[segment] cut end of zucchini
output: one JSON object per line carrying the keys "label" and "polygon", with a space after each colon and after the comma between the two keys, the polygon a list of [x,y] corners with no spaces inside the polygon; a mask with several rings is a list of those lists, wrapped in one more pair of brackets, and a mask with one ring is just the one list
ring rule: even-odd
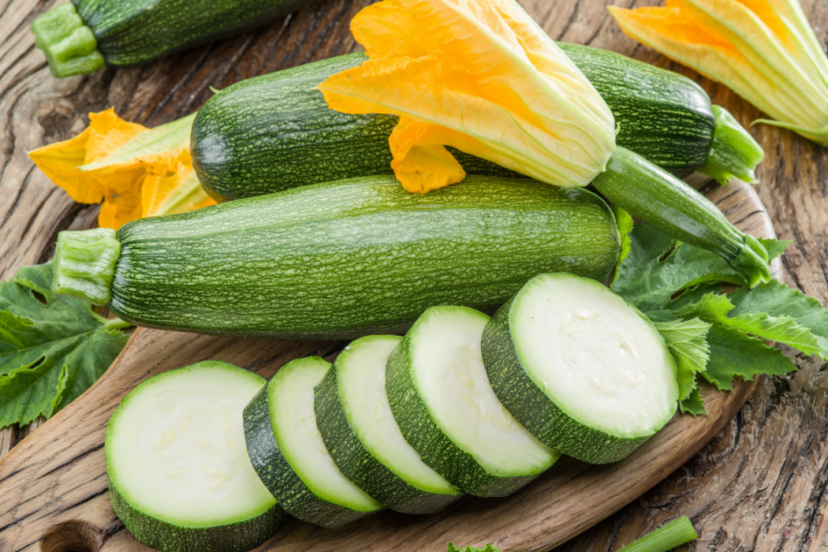
{"label": "cut end of zucchini", "polygon": [[222,361],[204,361],[191,366],[167,372],[142,383],[123,400],[108,424],[105,451],[112,507],[131,534],[144,544],[170,552],[190,552],[210,550],[244,551],[259,545],[275,533],[289,518],[258,478],[246,454],[241,413],[250,399],[266,385],[264,378]]}
{"label": "cut end of zucchini", "polygon": [[91,73],[101,69],[105,64],[104,57],[97,48],[97,41],[91,29],[85,25],[72,3],[57,5],[35,20],[32,24],[32,30],[36,38],[36,46],[43,51],[49,64],[52,75],[57,78]]}
{"label": "cut end of zucchini", "polygon": [[52,287],[53,292],[77,297],[98,306],[107,305],[111,299],[111,284],[114,276],[115,266],[121,251],[121,245],[114,230],[107,228],[100,228],[84,231],[65,231],[59,232],[53,266],[54,272]]}
{"label": "cut end of zucchini", "polygon": [[626,456],[667,423],[675,412],[678,390],[675,364],[664,340],[646,317],[600,283],[568,274],[541,274],[527,284],[510,303],[501,308],[486,328],[482,341],[484,362],[495,393],[515,418],[544,443],[578,459],[593,463],[614,462]]}
{"label": "cut end of zucchini", "polygon": [[731,179],[735,178],[747,183],[758,183],[754,171],[756,167],[764,158],[764,151],[743,126],[724,108],[716,105],[712,106],[716,119],[716,124],[712,143],[705,163],[696,170],[707,175],[726,185]]}

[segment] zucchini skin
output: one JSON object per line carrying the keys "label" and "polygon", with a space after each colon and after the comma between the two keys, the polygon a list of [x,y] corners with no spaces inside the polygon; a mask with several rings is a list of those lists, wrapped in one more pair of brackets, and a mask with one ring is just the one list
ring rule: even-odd
{"label": "zucchini skin", "polygon": [[288,521],[289,516],[278,503],[264,514],[253,520],[249,520],[227,525],[208,528],[191,528],[176,526],[149,516],[130,506],[112,485],[108,485],[111,504],[116,515],[135,538],[147,546],[170,552],[245,552],[260,545],[277,532]]}
{"label": "zucchini skin", "polygon": [[607,50],[569,43],[557,43],[599,92],[614,114],[619,131],[616,137],[616,144],[640,155],[653,164],[680,178],[688,176],[706,161],[714,135],[716,120],[709,96],[698,84],[680,74],[653,66]]}
{"label": "zucchini skin", "polygon": [[614,216],[604,201],[587,190],[543,186],[532,180],[469,177],[464,183],[424,195],[406,193],[391,175],[319,184],[271,195],[239,200],[178,215],[135,220],[117,231],[122,253],[115,266],[110,310],[123,320],[142,326],[218,335],[281,338],[347,339],[374,333],[402,333],[429,306],[452,304],[495,310],[539,272],[565,271],[602,281],[613,268],[619,252],[619,238]]}
{"label": "zucchini skin", "polygon": [[71,0],[82,20],[92,31],[97,41],[97,46],[109,66],[128,66],[135,65],[266,24],[303,6],[312,5],[313,1],[291,0],[218,0],[207,2],[188,0]]}
{"label": "zucchini skin", "polygon": [[410,514],[421,514],[436,513],[463,496],[461,492],[451,495],[440,495],[421,490],[407,483],[374,457],[359,440],[349,423],[338,397],[336,365],[334,365],[315,389],[315,408],[319,429],[328,450],[342,474],[371,496],[393,510]]}
{"label": "zucchini skin", "polygon": [[[192,160],[199,179],[208,193],[219,201],[269,193],[307,184],[368,175],[393,174],[388,140],[398,117],[382,114],[350,115],[330,110],[316,87],[330,75],[360,65],[366,58],[363,53],[354,53],[242,81],[217,94],[199,111],[193,126],[191,141]],[[605,50],[560,42],[562,49],[593,84],[611,109],[620,128],[616,144],[636,152],[679,177],[687,176],[705,161],[713,138],[716,122],[708,96],[700,87],[685,77]],[[520,176],[491,162],[451,149],[468,174]]]}
{"label": "zucchini skin", "polygon": [[253,466],[265,486],[277,499],[277,505],[281,504],[284,509],[300,519],[329,528],[334,528],[342,526],[364,517],[368,514],[351,510],[320,499],[314,494],[296,474],[280,450],[275,440],[269,414],[267,387],[266,385],[244,409],[243,420],[248,455]]}

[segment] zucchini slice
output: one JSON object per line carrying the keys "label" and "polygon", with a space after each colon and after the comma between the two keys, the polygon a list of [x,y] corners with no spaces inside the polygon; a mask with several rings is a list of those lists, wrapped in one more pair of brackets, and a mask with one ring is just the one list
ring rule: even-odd
{"label": "zucchini slice", "polygon": [[417,453],[405,440],[391,412],[385,387],[385,372],[388,358],[402,339],[397,336],[369,336],[354,341],[340,354],[315,392],[315,407],[319,428],[326,446],[341,472],[371,496],[376,498],[392,509],[406,513],[422,514],[437,512],[464,494],[425,464]]}
{"label": "zucchini slice", "polygon": [[243,440],[242,411],[250,399],[265,386],[265,380],[255,374],[221,361],[204,361],[191,366],[167,372],[145,381],[125,397],[110,419],[106,432],[105,451],[111,503],[116,514],[135,538],[148,546],[170,552],[242,552],[258,546],[274,534],[289,518],[257,477],[248,459]]}
{"label": "zucchini slice", "polygon": [[471,308],[442,306],[430,308],[421,316],[391,355],[387,363],[386,386],[391,409],[405,439],[418,452],[425,463],[449,481],[467,493],[484,497],[509,495],[524,486],[552,465],[559,458],[559,453],[543,444],[517,422],[496,397],[487,378],[480,351],[481,337],[489,317]]}
{"label": "zucchini slice", "polygon": [[679,393],[674,361],[662,337],[644,315],[600,283],[564,273],[540,275],[531,280],[512,300],[498,310],[484,331],[482,343],[483,360],[495,393],[514,417],[542,442],[566,454],[590,463],[608,463],[624,458],[665,425],[675,413]]}
{"label": "zucchini slice", "polygon": [[382,509],[382,505],[357,487],[340,472],[326,448],[317,426],[314,410],[314,387],[321,382],[331,364],[319,357],[310,357],[291,361],[280,369],[267,386],[258,393],[244,410],[244,428],[248,453],[253,466],[263,483],[287,512],[300,519],[329,528],[339,527]]}

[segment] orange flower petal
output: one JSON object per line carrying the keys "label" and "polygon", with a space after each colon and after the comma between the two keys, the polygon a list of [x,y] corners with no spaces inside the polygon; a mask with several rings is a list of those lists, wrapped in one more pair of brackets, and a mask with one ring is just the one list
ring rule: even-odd
{"label": "orange flower petal", "polygon": [[90,113],[90,126],[74,138],[39,148],[29,153],[30,158],[55,184],[64,189],[71,198],[80,203],[98,203],[105,197],[105,187],[95,179],[90,179],[76,168],[111,150],[116,149],[147,129],[142,126],[124,121],[117,117],[112,109],[100,113]]}
{"label": "orange flower petal", "polygon": [[625,34],[716,81],[722,82],[749,101],[779,121],[778,125],[791,128],[806,137],[821,143],[828,141],[828,62],[796,0],[667,0],[667,8],[643,8],[632,11],[610,6],[610,10]]}
{"label": "orange flower petal", "polygon": [[90,126],[75,138],[40,148],[30,153],[30,157],[55,183],[65,189],[74,200],[84,203],[96,203],[103,200],[99,220],[100,227],[118,228],[127,222],[143,216],[157,216],[185,211],[214,203],[201,188],[192,168],[189,150],[189,131],[195,114],[152,129],[122,120],[112,110],[90,115]]}
{"label": "orange flower petal", "polygon": [[411,122],[401,121],[390,140],[396,175],[409,191],[426,191],[438,185],[446,185],[463,177],[452,157],[438,146],[449,145],[549,183],[564,186],[585,186],[603,169],[614,148],[614,119],[607,106],[588,81],[555,44],[513,0],[386,0],[363,9],[351,22],[355,38],[366,47],[370,59],[360,66],[332,76],[319,86],[330,108],[347,113],[392,113],[427,126],[413,127]]}
{"label": "orange flower petal", "polygon": [[208,197],[201,186],[191,165],[188,161],[178,165],[175,173],[165,176],[148,175],[142,187],[142,217],[159,216],[181,213],[216,204],[214,200]]}
{"label": "orange flower petal", "polygon": [[120,193],[110,190],[106,190],[106,195],[99,214],[99,226],[107,228],[118,229],[125,224],[131,221],[141,217],[142,206],[141,203],[141,190],[139,185]]}

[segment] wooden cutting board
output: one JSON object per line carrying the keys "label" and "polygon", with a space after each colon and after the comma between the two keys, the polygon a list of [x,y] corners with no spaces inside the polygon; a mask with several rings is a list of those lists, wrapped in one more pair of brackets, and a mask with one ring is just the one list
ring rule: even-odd
{"label": "wooden cutting board", "polygon": [[[206,359],[220,359],[237,364],[269,378],[284,364],[297,357],[318,354],[332,360],[345,344],[333,342],[281,341],[221,338],[138,328],[112,367],[93,387],[12,450],[0,463],[0,549],[4,552],[104,552],[150,550],[129,536],[109,505],[103,445],[106,423],[120,400],[140,382],[159,373]],[[328,530],[294,519],[258,550],[301,551],[391,551],[444,552],[447,542],[480,546],[489,541],[507,552],[546,550],[574,536],[631,502],[697,453],[740,409],[756,384],[739,382],[729,394],[704,388],[703,394],[710,417],[677,416],[659,433],[623,462],[604,466],[591,466],[565,457],[539,479],[509,498],[497,499],[466,497],[439,514],[424,516],[405,515],[387,511],[340,529]],[[735,181],[726,188],[714,187],[706,195],[742,230],[761,237],[775,237],[771,221],[752,187]],[[774,265],[775,276],[780,277],[780,264]]]}

